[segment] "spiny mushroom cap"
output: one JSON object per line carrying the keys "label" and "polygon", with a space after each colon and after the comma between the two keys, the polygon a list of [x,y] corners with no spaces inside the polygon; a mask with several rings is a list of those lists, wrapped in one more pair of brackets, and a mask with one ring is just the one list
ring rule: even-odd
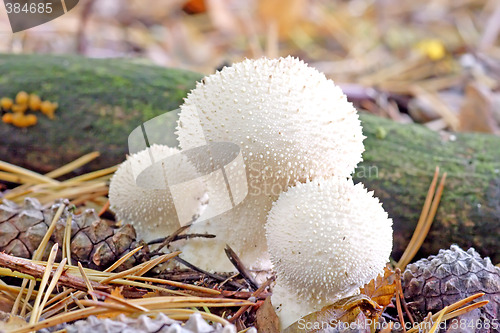
{"label": "spiny mushroom cap", "polygon": [[182,179],[197,179],[196,169],[190,165],[189,161],[179,154],[179,150],[162,145],[152,145],[151,147],[130,156],[119,167],[110,181],[109,197],[111,210],[115,212],[117,219],[133,225],[136,230],[139,239],[147,241],[167,236],[180,227],[178,215],[179,211],[188,212],[190,216],[200,215],[207,203],[203,182],[192,182],[186,186],[182,198],[174,203],[174,199],[169,187],[166,183],[160,165],[156,165],[152,169],[145,171],[141,178],[141,184],[137,183],[134,170],[146,168],[151,162],[151,155],[158,161],[174,156],[178,156],[168,170],[175,170],[175,174],[170,174],[168,177]]}
{"label": "spiny mushroom cap", "polygon": [[355,293],[357,289],[381,273],[389,258],[392,247],[392,221],[382,207],[378,199],[373,197],[373,192],[368,192],[361,183],[354,185],[351,179],[333,177],[328,179],[319,178],[306,183],[298,184],[282,194],[274,204],[269,214],[266,225],[266,233],[269,252],[276,272],[280,279],[295,290],[302,299],[316,305],[315,311],[341,298]]}
{"label": "spiny mushroom cap", "polygon": [[180,146],[184,149],[205,145],[205,142],[233,142],[241,147],[245,161],[250,184],[270,194],[282,192],[290,185],[320,176],[349,176],[362,159],[361,155],[364,150],[362,130],[357,112],[338,86],[315,69],[296,58],[288,58],[247,60],[237,63],[203,79],[188,96],[182,106],[177,131]]}

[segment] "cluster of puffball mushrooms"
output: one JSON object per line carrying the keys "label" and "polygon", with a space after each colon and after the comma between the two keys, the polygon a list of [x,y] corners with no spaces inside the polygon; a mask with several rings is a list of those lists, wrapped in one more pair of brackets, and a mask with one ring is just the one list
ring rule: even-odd
{"label": "cluster of puffball mushrooms", "polygon": [[[271,299],[284,329],[302,317],[347,296],[352,295],[383,271],[392,249],[392,222],[378,200],[360,184],[354,184],[351,175],[362,158],[364,137],[357,112],[339,87],[321,73],[296,58],[246,60],[204,78],[187,97],[181,109],[176,132],[180,149],[157,145],[131,156],[121,165],[112,179],[109,193],[111,208],[119,219],[136,227],[138,236],[146,241],[167,236],[180,227],[169,190],[149,188],[137,185],[131,166],[152,153],[164,158],[209,142],[232,142],[240,147],[246,167],[248,194],[234,209],[191,226],[190,232],[214,234],[216,238],[195,238],[178,245],[182,258],[203,269],[211,271],[235,271],[224,251],[226,243],[235,251],[246,266],[256,271],[274,270],[277,277]],[[196,216],[211,202],[203,193],[203,183],[193,192],[186,191],[186,205]],[[150,173],[148,178],[151,183],[164,181],[162,172]],[[190,172],[188,167],[180,166],[178,172]]]}

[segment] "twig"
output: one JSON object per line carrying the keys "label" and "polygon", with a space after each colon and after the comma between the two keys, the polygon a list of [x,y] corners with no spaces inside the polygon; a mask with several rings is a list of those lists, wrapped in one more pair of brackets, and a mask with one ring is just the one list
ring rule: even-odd
{"label": "twig", "polygon": [[240,259],[237,255],[231,248],[230,246],[226,244],[225,251],[226,254],[229,259],[241,275],[250,286],[253,290],[258,290],[259,286],[257,282],[251,274],[249,270],[244,266]]}
{"label": "twig", "polygon": [[[216,238],[216,235],[204,233],[194,233],[192,234],[186,234],[176,235],[171,241],[170,239],[170,243],[180,240],[184,240],[194,238],[206,238],[210,239],[212,238]],[[160,238],[149,241],[148,244],[149,245],[159,244],[164,242],[166,238]],[[155,250],[155,252],[157,251],[159,250]]]}
{"label": "twig", "polygon": [[84,54],[86,49],[85,33],[85,29],[89,18],[92,11],[95,0],[89,0],[85,5],[82,11],[80,19],[80,25],[79,23],[76,39],[77,45],[77,49],[79,54]]}
{"label": "twig", "polygon": [[[0,253],[0,266],[8,268],[13,271],[17,271],[35,277],[33,278],[41,279],[43,276],[45,270],[45,266],[36,264],[28,260],[12,256],[4,253]],[[64,286],[72,288],[79,290],[85,291],[87,290],[87,286],[85,282],[82,278],[72,275],[65,273],[59,278],[58,285]],[[104,291],[108,291],[113,287],[100,284],[95,282],[91,282],[94,289]]]}
{"label": "twig", "polygon": [[[257,297],[262,293],[263,293],[268,286],[272,283],[273,279],[268,279],[265,283],[260,286],[256,291],[251,294],[251,297]],[[245,312],[250,308],[250,305],[246,305],[248,306],[243,306],[228,320],[232,323],[233,323]]]}
{"label": "twig", "polygon": [[[177,256],[175,259],[177,261],[189,268],[194,270],[207,276],[217,281],[218,281],[222,282],[226,280],[226,278],[222,276],[208,272],[199,268],[196,266]],[[240,289],[242,286],[233,281],[229,281],[227,284],[231,285],[233,287]]]}

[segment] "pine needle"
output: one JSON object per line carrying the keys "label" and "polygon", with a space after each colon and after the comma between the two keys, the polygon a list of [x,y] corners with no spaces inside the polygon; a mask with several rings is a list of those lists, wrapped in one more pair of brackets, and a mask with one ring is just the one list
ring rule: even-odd
{"label": "pine needle", "polygon": [[49,259],[48,257],[46,268],[44,273],[39,287],[39,291],[36,297],[32,312],[30,317],[29,324],[33,324],[38,321],[38,319],[40,316],[40,305],[42,301],[42,297],[51,273],[52,271],[53,264],[55,261],[58,250],[58,245],[56,242],[53,246],[50,252]]}
{"label": "pine needle", "polygon": [[72,265],[71,258],[71,238],[72,220],[72,216],[68,215],[66,222],[63,239],[62,250],[63,254],[63,258],[66,258],[69,265]]}
{"label": "pine needle", "polygon": [[113,301],[121,305],[126,307],[130,307],[133,311],[137,311],[148,312],[149,310],[139,305],[136,305],[122,298],[120,298],[108,293],[98,291],[94,291],[90,293],[96,296],[100,296]]}
{"label": "pine needle", "polygon": [[104,270],[104,272],[111,272],[117,268],[121,265],[132,256],[143,248],[143,246],[140,246],[122,256],[121,258],[111,265],[111,266]]}
{"label": "pine needle", "polygon": [[[461,300],[454,303],[446,307],[432,316],[431,319],[437,321],[440,316],[442,316],[441,320],[444,321],[449,320],[483,306],[487,304],[490,301],[482,301],[460,308],[464,305],[480,297],[484,296],[484,293],[478,293]],[[409,330],[407,333],[416,333],[423,328],[423,323],[421,323]]]}
{"label": "pine needle", "polygon": [[78,268],[82,277],[85,282],[86,286],[87,284],[88,293],[90,294],[94,301],[97,301],[97,299],[92,292],[94,291],[89,279],[85,273],[85,271],[83,267],[79,261],[78,264]]}
{"label": "pine needle", "polygon": [[92,152],[90,153],[85,155],[65,165],[46,174],[45,173],[45,177],[56,178],[69,173],[73,171],[78,168],[79,168],[95,159],[100,156],[100,152]]}
{"label": "pine needle", "polygon": [[150,261],[136,273],[134,275],[138,276],[142,276],[154,267],[171,259],[177,256],[181,253],[180,251],[176,251],[176,252],[165,254],[158,257]]}
{"label": "pine needle", "polygon": [[423,243],[431,227],[441,198],[444,187],[446,177],[446,173],[443,174],[439,185],[436,192],[436,185],[439,172],[439,167],[436,168],[433,179],[429,188],[417,226],[409,243],[399,261],[397,267],[403,271],[408,264],[414,257]]}
{"label": "pine needle", "polygon": [[55,272],[47,290],[44,295],[44,297],[40,306],[40,310],[37,316],[37,320],[35,321],[38,321],[47,303],[50,296],[51,296],[52,292],[56,286],[59,279],[64,270],[64,267],[67,260],[66,258],[63,258],[60,265]]}
{"label": "pine needle", "polygon": [[119,165],[117,165],[112,167],[95,171],[82,175],[73,178],[65,181],[62,183],[66,185],[72,184],[71,185],[87,181],[94,180],[97,178],[108,175],[112,174],[117,170]]}
{"label": "pine needle", "polygon": [[25,176],[31,179],[40,183],[56,184],[60,183],[59,182],[51,178],[18,166],[13,165],[9,163],[2,161],[0,161],[0,169],[14,174],[17,174],[21,176]]}
{"label": "pine needle", "polygon": [[434,323],[434,324],[431,328],[429,332],[430,333],[435,333],[438,328],[438,326],[441,322],[445,313],[447,312],[448,307],[445,307],[441,312]]}

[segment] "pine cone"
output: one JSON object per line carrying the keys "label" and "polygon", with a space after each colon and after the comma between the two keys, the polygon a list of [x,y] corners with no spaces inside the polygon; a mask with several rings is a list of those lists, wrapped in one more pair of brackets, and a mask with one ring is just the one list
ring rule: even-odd
{"label": "pine cone", "polygon": [[500,268],[493,266],[489,258],[482,259],[478,253],[472,248],[465,252],[456,245],[452,245],[449,250],[440,250],[438,255],[423,259],[409,265],[403,274],[403,291],[408,305],[419,321],[429,312],[434,313],[455,302],[479,292],[485,292],[484,296],[475,301],[490,300],[487,305],[468,313],[457,322],[448,324],[446,332],[459,332],[463,333],[470,332],[481,333],[500,332]]}
{"label": "pine cone", "polygon": [[[80,261],[85,267],[102,270],[108,267],[120,257],[136,247],[137,247],[135,229],[130,225],[126,225],[118,229],[114,228],[98,217],[94,210],[89,209],[78,215],[73,214],[67,202],[59,202],[46,209],[42,207],[38,200],[31,198],[26,198],[22,207],[6,199],[0,206],[0,250],[19,257],[32,258],[34,252],[42,240],[60,205],[64,203],[66,207],[58,221],[51,237],[45,253],[43,259],[48,258],[48,251],[55,242],[62,247],[67,218],[71,215],[71,256],[74,261]],[[121,269],[131,268],[142,253],[138,253],[122,265]],[[59,251],[57,260],[61,259],[62,251]]]}

